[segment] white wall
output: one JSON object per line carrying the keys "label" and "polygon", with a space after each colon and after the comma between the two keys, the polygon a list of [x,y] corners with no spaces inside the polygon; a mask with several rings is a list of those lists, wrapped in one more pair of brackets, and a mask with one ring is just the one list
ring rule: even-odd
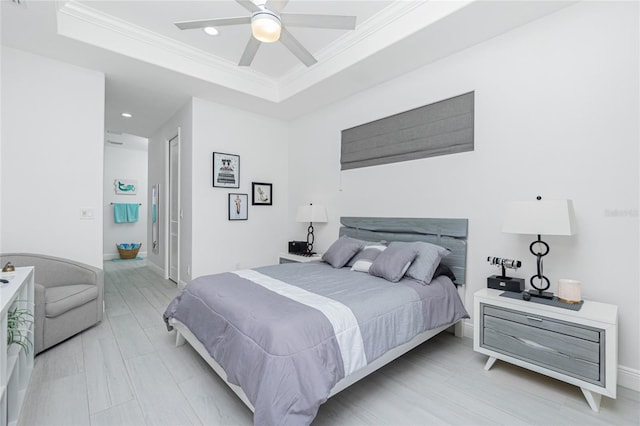
{"label": "white wall", "polygon": [[[102,268],[103,232],[103,186],[104,74],[9,48],[3,46],[1,54],[2,113],[1,148],[2,152],[1,167],[1,228],[0,251],[42,253],[73,259]],[[80,215],[81,208],[89,209],[93,216],[91,220],[81,220]]]}
{"label": "white wall", "polygon": [[187,266],[191,264],[192,228],[192,200],[191,196],[192,168],[191,162],[192,142],[192,102],[191,100],[158,129],[158,131],[149,139],[148,150],[148,182],[147,205],[151,205],[152,185],[161,184],[158,209],[159,235],[159,254],[153,253],[152,246],[152,240],[151,221],[148,221],[147,232],[147,257],[149,266],[168,275],[168,189],[168,163],[169,141],[180,133],[181,152],[180,157],[180,173],[181,177],[180,202],[183,212],[183,216],[180,222],[181,232],[180,252],[181,266],[178,277],[182,281],[188,281]]}
{"label": "white wall", "polygon": [[[193,229],[198,231],[193,233],[193,276],[278,263],[278,253],[287,250],[286,239],[288,196],[288,161],[287,128],[284,122],[198,99],[193,99]],[[228,221],[228,193],[246,193],[251,204],[251,182],[273,183],[273,206],[248,206],[248,221]],[[240,189],[212,187],[213,162],[212,155],[213,151],[240,155]]]}
{"label": "white wall", "polygon": [[[146,257],[146,253],[150,250],[147,239],[147,225],[149,213],[147,175],[148,163],[147,152],[145,143],[145,150],[120,147],[106,144],[104,150],[104,204],[103,208],[104,220],[104,245],[103,252],[105,260],[119,258],[119,254],[116,245],[120,243],[143,243],[137,257]],[[132,223],[114,223],[113,203],[139,203],[139,221]],[[137,181],[137,190],[135,195],[128,195],[116,194],[114,183],[115,179],[132,179]]]}
{"label": "white wall", "polygon": [[[619,305],[620,364],[638,372],[640,367],[638,210],[639,70],[638,3],[583,2],[360,94],[292,123],[289,156],[290,184],[289,215],[293,215],[298,204],[312,201],[327,205],[330,223],[316,230],[318,250],[326,249],[337,236],[340,216],[469,217],[468,264],[466,304],[471,314],[473,293],[486,286],[486,277],[498,271],[485,262],[487,256],[518,258],[525,266],[514,275],[528,278],[535,273],[535,261],[527,249],[533,237],[501,233],[502,213],[508,201],[532,199],[539,194],[548,199],[573,198],[577,218],[578,234],[573,237],[545,237],[552,250],[545,260],[545,274],[551,279],[554,292],[558,278],[569,277],[583,281],[583,297]],[[340,131],[351,127],[470,91],[475,91],[475,148],[473,152],[340,172]],[[289,239],[304,236],[304,224],[289,224]]]}
{"label": "white wall", "polygon": [[[194,98],[165,123],[149,140],[149,188],[156,183],[163,184],[160,200],[160,254],[156,255],[149,249],[148,259],[152,267],[166,272],[167,216],[167,193],[168,141],[180,131],[180,172],[181,180],[180,197],[183,214],[180,223],[180,264],[179,281],[183,284],[200,275],[277,263],[278,252],[286,251],[286,237],[288,197],[288,163],[287,126],[280,121],[202,100]],[[228,193],[246,193],[251,201],[251,182],[267,182],[273,184],[273,206],[248,206],[248,221],[229,221],[227,211]],[[236,189],[213,187],[213,151],[240,155],[240,188]],[[149,224],[148,231],[150,248],[151,229]]]}

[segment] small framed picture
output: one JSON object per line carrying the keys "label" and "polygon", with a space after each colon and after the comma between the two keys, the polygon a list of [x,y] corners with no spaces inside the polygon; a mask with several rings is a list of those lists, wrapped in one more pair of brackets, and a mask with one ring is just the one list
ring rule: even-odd
{"label": "small framed picture", "polygon": [[240,156],[237,155],[213,152],[213,187],[239,188],[240,184]]}
{"label": "small framed picture", "polygon": [[272,205],[272,184],[268,183],[264,183],[252,182],[252,205]]}
{"label": "small framed picture", "polygon": [[116,179],[114,182],[115,194],[122,195],[137,195],[137,180],[127,179]]}
{"label": "small framed picture", "polygon": [[248,194],[229,193],[228,218],[230,220],[248,220]]}

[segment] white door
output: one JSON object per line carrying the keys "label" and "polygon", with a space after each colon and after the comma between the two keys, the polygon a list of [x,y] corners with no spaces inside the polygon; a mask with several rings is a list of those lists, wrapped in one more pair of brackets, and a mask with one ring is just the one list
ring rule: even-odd
{"label": "white door", "polygon": [[179,282],[179,251],[180,231],[179,227],[180,213],[180,199],[179,195],[180,181],[179,167],[180,163],[179,158],[180,154],[179,137],[177,136],[169,140],[169,232],[170,236],[169,249],[169,279],[177,283]]}

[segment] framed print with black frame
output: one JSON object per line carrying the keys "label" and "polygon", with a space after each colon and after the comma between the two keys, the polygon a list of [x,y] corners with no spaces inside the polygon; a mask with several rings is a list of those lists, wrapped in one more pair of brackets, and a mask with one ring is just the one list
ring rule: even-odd
{"label": "framed print with black frame", "polygon": [[213,152],[213,187],[239,188],[240,184],[240,155]]}
{"label": "framed print with black frame", "polygon": [[252,205],[272,205],[272,183],[266,183],[252,182]]}
{"label": "framed print with black frame", "polygon": [[229,193],[228,208],[228,220],[248,220],[248,194],[234,193]]}

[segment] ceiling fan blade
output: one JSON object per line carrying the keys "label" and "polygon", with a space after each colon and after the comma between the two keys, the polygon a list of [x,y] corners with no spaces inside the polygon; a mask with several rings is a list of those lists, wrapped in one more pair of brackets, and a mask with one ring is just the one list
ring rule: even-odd
{"label": "ceiling fan blade", "polygon": [[290,14],[284,13],[280,15],[283,25],[301,27],[340,29],[344,29],[351,30],[355,29],[356,23],[356,16],[327,15],[305,14]]}
{"label": "ceiling fan blade", "polygon": [[241,58],[239,62],[239,66],[249,66],[252,62],[257,52],[257,51],[261,44],[261,42],[256,39],[252,36],[251,36],[246,46]]}
{"label": "ceiling fan blade", "polygon": [[251,12],[255,12],[261,10],[257,5],[250,0],[236,0],[237,4],[238,3]]}
{"label": "ceiling fan blade", "polygon": [[174,23],[178,28],[182,30],[202,28],[213,26],[215,27],[222,26],[244,24],[249,24],[251,21],[251,17],[232,17],[230,18],[210,19],[189,21],[179,22]]}
{"label": "ceiling fan blade", "polygon": [[265,7],[268,9],[275,11],[279,13],[284,9],[289,1],[290,0],[267,0]]}
{"label": "ceiling fan blade", "polygon": [[308,67],[309,67],[318,61],[312,56],[310,52],[301,45],[297,39],[295,39],[291,33],[283,27],[281,30],[280,41],[301,61]]}

